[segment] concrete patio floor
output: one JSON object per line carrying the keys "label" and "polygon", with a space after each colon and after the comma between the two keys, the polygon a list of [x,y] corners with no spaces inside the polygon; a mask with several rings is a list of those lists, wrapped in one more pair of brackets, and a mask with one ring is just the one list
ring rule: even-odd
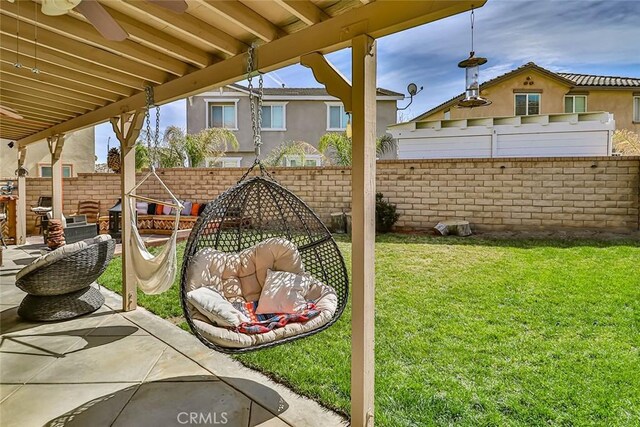
{"label": "concrete patio floor", "polygon": [[16,426],[152,426],[156,427],[194,425],[257,426],[337,426],[346,424],[346,420],[309,399],[304,398],[257,372],[244,367],[227,356],[206,348],[192,335],[141,308],[131,312],[121,312],[121,297],[105,288],[100,289],[106,299],[105,305],[93,314],[64,322],[46,323],[27,322],[17,316],[17,307],[25,294],[15,287],[15,274],[41,252],[42,244],[28,244],[21,247],[11,246],[3,252],[4,264],[0,271],[0,423],[3,427]]}

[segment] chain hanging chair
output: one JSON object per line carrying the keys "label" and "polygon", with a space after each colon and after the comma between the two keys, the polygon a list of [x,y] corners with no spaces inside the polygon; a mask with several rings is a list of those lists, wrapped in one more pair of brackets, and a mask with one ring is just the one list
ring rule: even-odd
{"label": "chain hanging chair", "polygon": [[[212,349],[226,353],[241,353],[275,346],[315,334],[329,327],[341,316],[347,303],[349,284],[345,262],[334,239],[328,229],[306,203],[281,185],[269,174],[259,159],[262,93],[262,76],[259,76],[258,100],[254,100],[252,80],[254,53],[253,46],[249,51],[248,77],[256,160],[238,182],[209,204],[194,225],[185,248],[181,280],[181,298],[184,315],[191,329],[201,342]],[[223,345],[208,338],[197,318],[198,313],[188,300],[188,292],[192,290],[193,276],[191,264],[201,262],[201,253],[213,249],[218,253],[236,254],[272,238],[285,239],[295,245],[304,266],[304,271],[334,290],[337,303],[334,311],[326,322],[316,327],[293,334],[287,334],[275,340],[254,342],[240,347]],[[260,173],[254,176],[251,172],[256,170]]]}

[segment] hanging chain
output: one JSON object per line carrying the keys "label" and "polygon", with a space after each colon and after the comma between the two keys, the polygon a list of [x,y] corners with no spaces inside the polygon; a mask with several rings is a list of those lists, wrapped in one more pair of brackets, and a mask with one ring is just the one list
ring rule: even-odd
{"label": "hanging chain", "polygon": [[475,17],[474,10],[472,7],[471,12],[471,18],[470,16],[471,22],[471,55],[469,56],[473,56],[475,52],[474,51],[474,23]]}
{"label": "hanging chain", "polygon": [[[154,170],[157,159],[157,152],[159,141],[160,111],[160,107],[154,104],[154,92],[152,86],[145,86],[146,100],[146,113],[145,115],[146,131],[147,148],[150,161],[150,168]],[[150,118],[151,114],[151,108],[155,105],[156,109],[156,115],[155,132],[153,135],[151,132]],[[152,138],[154,146],[152,150],[151,146]]]}
{"label": "hanging chain", "polygon": [[16,61],[13,65],[17,68],[21,68],[23,66],[20,62],[20,55],[19,51],[20,39],[19,35],[20,27],[20,1],[18,1],[17,4],[16,28]]}
{"label": "hanging chain", "polygon": [[38,67],[38,58],[37,54],[38,46],[38,12],[37,7],[38,9],[38,3],[34,3],[35,5],[35,11],[34,42],[34,67],[30,70],[35,74],[39,74],[40,72],[39,68]]}
{"label": "hanging chain", "polygon": [[251,120],[252,124],[253,140],[255,149],[256,159],[258,159],[260,155],[260,148],[262,144],[261,136],[262,116],[263,94],[263,78],[261,74],[258,74],[258,92],[257,101],[253,98],[255,98],[253,82],[253,74],[256,70],[255,63],[255,45],[252,44],[248,50],[247,63],[247,75],[249,95]]}

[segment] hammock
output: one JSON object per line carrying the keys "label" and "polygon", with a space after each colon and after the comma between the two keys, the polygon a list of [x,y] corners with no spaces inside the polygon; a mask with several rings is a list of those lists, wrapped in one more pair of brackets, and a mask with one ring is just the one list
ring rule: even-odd
{"label": "hammock", "polygon": [[[129,248],[133,265],[133,273],[138,287],[146,294],[161,294],[170,288],[174,281],[177,269],[176,243],[181,211],[184,208],[182,204],[160,178],[156,172],[152,159],[149,172],[126,194],[124,203],[129,210],[131,221],[131,233],[129,239]],[[170,237],[158,254],[154,255],[148,251],[137,229],[137,220],[136,199],[154,203],[159,203],[172,208],[175,212],[174,228]],[[165,191],[172,198],[173,204],[135,194],[136,190],[151,176],[155,177]],[[147,130],[146,134],[148,151],[151,152],[150,109],[154,104],[152,87],[146,86],[146,93],[147,105],[146,122]],[[156,149],[158,145],[159,127],[159,108],[156,104],[156,118],[154,139]]]}
{"label": "hammock", "polygon": [[176,208],[175,222],[173,232],[168,240],[156,256],[148,251],[137,229],[136,210],[136,202],[134,197],[127,197],[131,218],[131,231],[129,243],[130,243],[129,249],[133,266],[133,273],[138,287],[146,294],[159,294],[164,292],[170,288],[173,283],[177,269],[177,258],[176,253],[177,233],[180,215],[180,210]]}

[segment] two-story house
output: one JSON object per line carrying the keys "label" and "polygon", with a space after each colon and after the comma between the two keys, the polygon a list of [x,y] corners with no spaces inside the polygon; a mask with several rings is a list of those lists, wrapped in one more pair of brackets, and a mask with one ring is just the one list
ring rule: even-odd
{"label": "two-story house", "polygon": [[626,129],[640,133],[640,77],[617,77],[564,73],[555,73],[530,62],[512,71],[481,84],[481,96],[492,101],[492,105],[470,109],[462,109],[454,107],[465,95],[461,94],[416,117],[411,121],[421,121],[491,117],[516,116],[561,113],[571,113],[605,111],[613,114],[617,129]]}
{"label": "two-story house", "polygon": [[[319,139],[327,132],[342,132],[346,130],[349,119],[341,102],[336,98],[328,94],[324,88],[264,88],[262,114],[262,143],[261,153],[264,158],[272,150],[287,141],[303,141],[317,147]],[[237,84],[232,84],[188,98],[187,107],[187,133],[196,133],[208,127],[220,127],[232,130],[239,141],[240,149],[236,152],[229,152],[219,163],[206,165],[227,167],[248,166],[253,162],[254,152],[248,88]],[[404,98],[402,94],[384,89],[377,89],[377,136],[384,135],[386,127],[397,122],[397,101]],[[320,156],[305,156],[305,166],[319,166],[321,162]],[[287,166],[299,166],[299,159],[287,159]]]}
{"label": "two-story house", "polygon": [[[74,177],[81,173],[95,173],[95,129],[92,127],[66,134],[64,147],[62,153],[62,169],[63,177]],[[44,140],[31,145],[27,151],[24,166],[27,170],[30,177],[51,177],[51,156],[47,142]],[[18,165],[18,150],[14,140],[0,139],[0,179],[13,179]]]}

